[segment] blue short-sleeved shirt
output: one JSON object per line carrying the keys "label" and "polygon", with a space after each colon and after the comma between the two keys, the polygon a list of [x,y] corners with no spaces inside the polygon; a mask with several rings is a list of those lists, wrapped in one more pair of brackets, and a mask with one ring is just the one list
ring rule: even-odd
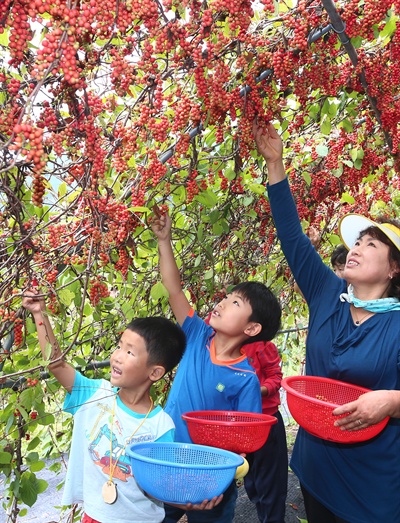
{"label": "blue short-sleeved shirt", "polygon": [[216,359],[213,341],[214,330],[208,325],[192,310],[182,326],[187,338],[187,346],[183,357],[180,363],[164,410],[173,418],[176,427],[175,434],[175,441],[184,442],[191,442],[186,423],[181,417],[182,413],[197,410],[230,410],[252,412],[261,412],[261,398],[259,381],[254,370],[248,361],[244,351],[241,357],[232,361],[220,361]]}

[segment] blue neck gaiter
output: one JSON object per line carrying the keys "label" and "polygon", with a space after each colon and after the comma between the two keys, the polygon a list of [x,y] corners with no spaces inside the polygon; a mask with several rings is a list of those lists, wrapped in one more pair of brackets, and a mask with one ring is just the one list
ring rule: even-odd
{"label": "blue neck gaiter", "polygon": [[364,301],[359,299],[354,296],[353,290],[353,286],[350,284],[347,289],[347,293],[340,294],[340,299],[343,303],[345,301],[351,304],[357,308],[362,308],[369,312],[378,313],[383,313],[396,310],[400,310],[400,300],[392,297],[388,298],[384,298]]}

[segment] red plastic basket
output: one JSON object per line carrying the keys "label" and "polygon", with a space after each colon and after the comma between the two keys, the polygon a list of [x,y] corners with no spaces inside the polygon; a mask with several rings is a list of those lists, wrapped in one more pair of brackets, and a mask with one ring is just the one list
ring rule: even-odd
{"label": "red plastic basket", "polygon": [[256,451],[263,446],[269,435],[272,425],[276,423],[277,419],[273,416],[262,414],[247,412],[207,410],[203,411],[193,411],[182,414],[182,418],[186,421],[189,433],[193,443],[216,447],[238,453],[248,453]]}
{"label": "red plastic basket", "polygon": [[381,432],[389,421],[389,417],[374,425],[354,431],[343,430],[333,425],[337,419],[345,416],[333,416],[332,411],[339,406],[356,400],[363,394],[371,390],[344,382],[323,377],[309,376],[291,376],[283,379],[281,385],[286,392],[288,407],[293,417],[301,427],[313,435],[326,440],[342,443],[355,443],[365,441],[374,437]]}

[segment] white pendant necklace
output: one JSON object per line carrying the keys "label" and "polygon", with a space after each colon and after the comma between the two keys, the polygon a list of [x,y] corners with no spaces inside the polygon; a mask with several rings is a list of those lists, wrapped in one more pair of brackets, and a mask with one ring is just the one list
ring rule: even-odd
{"label": "white pendant necklace", "polygon": [[117,486],[112,480],[110,480],[105,483],[104,484],[102,488],[102,495],[104,502],[108,504],[114,504],[118,497]]}

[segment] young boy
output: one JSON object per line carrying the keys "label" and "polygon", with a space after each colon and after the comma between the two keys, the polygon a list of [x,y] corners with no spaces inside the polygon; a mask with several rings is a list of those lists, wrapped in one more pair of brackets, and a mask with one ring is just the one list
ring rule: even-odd
{"label": "young boy", "polygon": [[[187,348],[177,371],[165,408],[176,424],[176,441],[191,442],[187,427],[181,416],[185,412],[197,410],[231,410],[253,412],[261,412],[260,384],[254,370],[247,359],[243,346],[247,341],[268,340],[274,337],[280,325],[281,309],[277,299],[267,287],[257,282],[246,282],[235,287],[215,308],[211,314],[208,324],[196,315],[182,290],[180,274],[174,256],[171,243],[171,219],[167,213],[153,218],[152,228],[159,241],[159,263],[162,280],[169,294],[169,302],[176,319],[187,335]],[[237,495],[236,483],[232,482],[219,505],[208,512],[187,513],[189,523],[207,522],[232,523]],[[177,522],[185,512],[166,507],[165,523]]]}
{"label": "young boy", "polygon": [[344,244],[339,244],[333,251],[331,255],[330,260],[332,267],[335,273],[339,278],[343,278],[343,272],[345,267],[348,250]]}
{"label": "young boy", "polygon": [[[132,474],[129,458],[125,454],[127,447],[136,442],[151,441],[173,441],[174,431],[173,421],[159,406],[154,408],[150,393],[151,385],[178,364],[185,349],[186,339],[182,329],[169,320],[159,317],[137,318],[128,325],[110,359],[111,380],[86,378],[64,361],[46,312],[44,300],[38,296],[37,288],[24,292],[23,306],[32,313],[38,333],[38,338],[42,354],[46,358],[46,346],[51,345],[49,369],[68,393],[64,405],[65,410],[75,415],[69,463],[63,496],[63,505],[83,502],[84,516],[82,522],[87,523],[139,523],[158,523],[164,520],[163,503],[148,497],[138,486]],[[213,507],[220,501],[221,497],[197,505],[186,505],[186,509],[201,509]]]}

